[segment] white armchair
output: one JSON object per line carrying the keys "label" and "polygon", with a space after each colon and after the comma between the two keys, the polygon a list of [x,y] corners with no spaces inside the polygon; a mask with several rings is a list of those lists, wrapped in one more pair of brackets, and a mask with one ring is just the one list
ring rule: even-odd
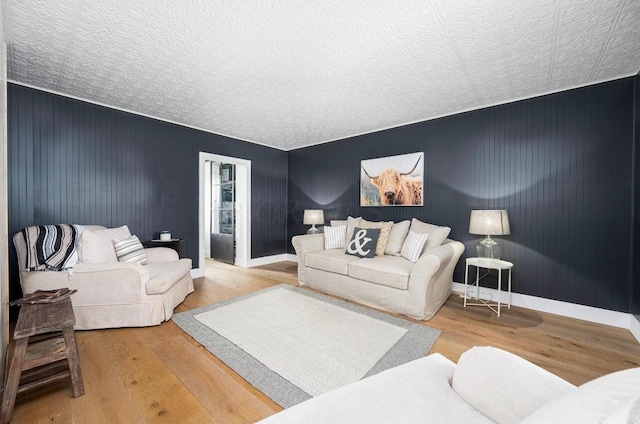
{"label": "white armchair", "polygon": [[[26,253],[26,245],[22,233],[17,233],[13,238],[18,258],[21,288],[24,294],[31,293],[37,290],[49,290],[66,287],[78,290],[71,298],[76,319],[76,330],[89,329],[123,327],[136,327],[156,325],[171,318],[174,308],[183,301],[188,294],[194,291],[190,259],[179,259],[176,252],[167,248],[146,248],[145,252],[149,263],[145,265],[125,262],[89,263],[78,262],[70,271],[25,271]],[[105,230],[103,226],[85,226],[90,230]]]}

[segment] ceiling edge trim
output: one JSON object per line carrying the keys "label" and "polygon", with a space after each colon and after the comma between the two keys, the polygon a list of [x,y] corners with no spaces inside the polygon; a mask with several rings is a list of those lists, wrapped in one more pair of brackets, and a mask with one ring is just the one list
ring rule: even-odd
{"label": "ceiling edge trim", "polygon": [[607,79],[599,80],[585,84],[573,86],[563,89],[546,91],[529,97],[521,97],[512,99],[508,101],[492,103],[476,107],[464,109],[449,113],[419,119],[400,124],[397,124],[351,135],[329,140],[312,143],[297,147],[283,150],[291,151],[347,139],[406,126],[451,116],[464,113],[521,101],[541,97],[548,95],[590,86],[613,81],[635,76],[637,74],[629,74],[614,77]]}
{"label": "ceiling edge trim", "polygon": [[165,122],[200,131],[241,141],[259,145],[270,148],[282,151],[288,151],[286,149],[247,139],[243,139],[238,137],[216,132],[202,128],[162,118],[151,115],[122,108],[99,102],[94,101],[79,97],[44,88],[10,79],[6,82],[26,87],[76,100],[99,106],[124,112],[160,121]]}

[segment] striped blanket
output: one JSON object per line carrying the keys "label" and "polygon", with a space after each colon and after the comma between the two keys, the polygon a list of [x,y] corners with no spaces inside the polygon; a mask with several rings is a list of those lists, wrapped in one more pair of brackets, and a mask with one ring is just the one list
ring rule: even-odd
{"label": "striped blanket", "polygon": [[72,268],[76,263],[78,259],[76,248],[77,228],[73,225],[61,224],[59,225],[33,226],[22,229],[22,233],[25,239],[27,251],[26,258],[26,270],[31,271],[54,270],[59,271]]}

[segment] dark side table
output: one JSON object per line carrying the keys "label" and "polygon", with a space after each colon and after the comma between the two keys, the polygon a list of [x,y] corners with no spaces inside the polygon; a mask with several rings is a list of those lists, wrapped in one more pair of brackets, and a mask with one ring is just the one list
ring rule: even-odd
{"label": "dark side table", "polygon": [[142,243],[144,248],[161,247],[165,247],[170,248],[174,250],[178,253],[180,259],[185,258],[187,254],[186,249],[186,239],[176,239],[166,240],[152,239],[154,240],[149,240]]}
{"label": "dark side table", "polygon": [[84,389],[80,367],[76,338],[73,327],[76,322],[70,297],[54,303],[30,304],[22,304],[14,333],[15,347],[2,399],[2,407],[0,415],[0,422],[5,423],[10,422],[14,407],[17,394],[36,387],[66,378],[70,376],[73,388],[74,398],[84,395]]}

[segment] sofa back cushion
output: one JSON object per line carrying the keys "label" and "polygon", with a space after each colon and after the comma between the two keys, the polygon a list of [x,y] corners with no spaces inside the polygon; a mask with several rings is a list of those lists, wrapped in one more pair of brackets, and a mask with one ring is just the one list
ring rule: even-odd
{"label": "sofa back cushion", "polygon": [[451,230],[451,227],[439,226],[433,224],[425,223],[415,218],[413,218],[411,222],[410,230],[419,233],[428,233],[429,236],[422,253],[423,253],[432,248],[442,245],[447,238]]}
{"label": "sofa back cushion", "polygon": [[113,244],[113,240],[122,240],[130,237],[131,235],[126,225],[121,227],[95,231],[91,231],[86,227],[82,235],[82,256],[81,261],[84,263],[108,263],[119,262]]}
{"label": "sofa back cushion", "polygon": [[387,255],[392,255],[399,256],[404,242],[408,233],[410,226],[411,222],[409,220],[405,220],[398,223],[394,223],[390,230],[389,237],[384,253]]}
{"label": "sofa back cushion", "polygon": [[525,424],[548,424],[573,422],[582,424],[607,422],[609,418],[613,420],[621,415],[627,415],[626,420],[612,422],[637,422],[627,419],[634,413],[636,400],[640,395],[640,367],[609,374],[586,383],[574,390],[542,406],[521,422]]}
{"label": "sofa back cushion", "polygon": [[[496,348],[486,346],[484,347],[473,347],[460,356],[452,381],[452,387],[455,392],[478,411],[499,424],[517,423],[551,400],[562,396],[575,390],[574,386],[561,378],[518,356]],[[581,421],[565,420],[564,422],[583,422]]]}

